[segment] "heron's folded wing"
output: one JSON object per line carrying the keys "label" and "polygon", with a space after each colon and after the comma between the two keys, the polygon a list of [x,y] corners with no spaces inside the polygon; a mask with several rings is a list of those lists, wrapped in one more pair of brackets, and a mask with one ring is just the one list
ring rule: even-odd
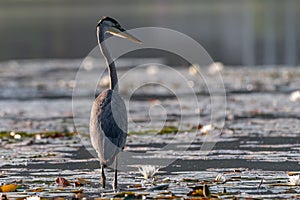
{"label": "heron's folded wing", "polygon": [[101,128],[107,138],[120,149],[123,149],[125,145],[127,133],[127,113],[126,108],[124,102],[120,96],[117,92],[113,92],[111,91],[107,96],[107,97],[103,103],[102,106],[100,121],[99,122],[101,126]]}

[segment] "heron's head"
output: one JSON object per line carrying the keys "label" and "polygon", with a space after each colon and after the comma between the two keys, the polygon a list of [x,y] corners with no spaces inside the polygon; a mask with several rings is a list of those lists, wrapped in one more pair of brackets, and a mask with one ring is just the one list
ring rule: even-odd
{"label": "heron's head", "polygon": [[104,17],[100,19],[97,25],[97,29],[104,29],[105,31],[106,32],[119,37],[128,39],[136,43],[137,43],[141,44],[142,42],[138,39],[132,35],[127,32],[126,31],[124,28],[122,28],[120,24],[114,19],[110,17]]}

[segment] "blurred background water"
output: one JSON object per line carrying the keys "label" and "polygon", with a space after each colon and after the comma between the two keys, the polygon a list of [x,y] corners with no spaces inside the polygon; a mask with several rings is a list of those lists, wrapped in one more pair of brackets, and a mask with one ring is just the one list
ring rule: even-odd
{"label": "blurred background water", "polygon": [[[95,26],[99,18],[105,14],[116,18],[128,29],[149,26],[158,26],[173,29],[188,35],[199,42],[205,48],[215,61],[220,61],[228,65],[288,65],[293,66],[300,63],[300,21],[300,1],[294,0],[277,1],[273,0],[229,0],[225,1],[215,0],[206,1],[202,0],[177,1],[171,0],[161,1],[157,0],[149,1],[133,0],[129,2],[120,0],[111,1],[107,0],[90,0],[86,1],[74,0],[43,0],[39,1],[23,0],[1,0],[0,5],[0,45],[0,60],[42,58],[81,58],[87,55],[90,50],[96,46]],[[154,56],[144,52],[144,56]]]}

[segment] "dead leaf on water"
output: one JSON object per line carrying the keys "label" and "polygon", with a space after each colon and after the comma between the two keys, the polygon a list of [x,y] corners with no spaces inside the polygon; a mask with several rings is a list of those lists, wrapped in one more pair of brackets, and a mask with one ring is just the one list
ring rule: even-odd
{"label": "dead leaf on water", "polygon": [[8,185],[4,185],[0,187],[1,192],[13,192],[17,189],[18,185],[14,184],[6,184]]}
{"label": "dead leaf on water", "polygon": [[78,180],[79,181],[86,184],[87,184],[91,182],[82,178],[77,178]]}
{"label": "dead leaf on water", "polygon": [[142,188],[142,184],[136,184],[132,185],[127,186],[130,188]]}
{"label": "dead leaf on water", "polygon": [[286,173],[290,176],[299,175],[300,173],[300,172],[294,172],[296,171],[292,172],[288,172]]}
{"label": "dead leaf on water", "polygon": [[83,191],[83,189],[81,188],[77,190],[71,190],[72,193],[82,193]]}
{"label": "dead leaf on water", "polygon": [[57,182],[60,186],[65,187],[70,186],[70,182],[64,178],[62,177],[58,177],[56,180],[56,184]]}
{"label": "dead leaf on water", "polygon": [[181,199],[181,197],[179,196],[169,196],[159,195],[154,197],[156,198],[154,199]]}
{"label": "dead leaf on water", "polygon": [[74,182],[75,187],[82,186],[90,183],[91,182],[82,178],[76,178],[79,180]]}
{"label": "dead leaf on water", "polygon": [[292,186],[290,184],[286,183],[276,183],[272,184],[267,185],[271,187],[274,186],[272,187],[277,186]]}
{"label": "dead leaf on water", "polygon": [[186,195],[189,196],[205,196],[203,194],[203,190],[201,189],[197,189],[193,191],[191,191]]}
{"label": "dead leaf on water", "polygon": [[74,185],[75,187],[79,187],[85,185],[81,183],[82,182],[76,181],[75,180]]}
{"label": "dead leaf on water", "polygon": [[126,191],[124,192],[120,192],[115,195],[114,198],[121,197],[135,196],[135,192],[130,192]]}
{"label": "dead leaf on water", "polygon": [[211,193],[208,185],[203,185],[202,187],[200,186],[196,187],[196,189],[193,189],[195,190],[189,192],[187,195],[188,196],[195,196],[204,197],[208,198],[212,196],[216,196],[211,194]]}
{"label": "dead leaf on water", "polygon": [[183,178],[182,181],[185,182],[199,182],[199,179],[195,178]]}
{"label": "dead leaf on water", "polygon": [[46,188],[42,187],[37,187],[39,188],[36,188],[28,190],[28,191],[33,192],[41,192]]}

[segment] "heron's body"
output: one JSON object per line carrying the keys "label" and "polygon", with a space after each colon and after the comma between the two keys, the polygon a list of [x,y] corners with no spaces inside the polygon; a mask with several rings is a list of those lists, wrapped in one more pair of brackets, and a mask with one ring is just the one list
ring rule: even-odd
{"label": "heron's body", "polygon": [[118,92],[118,79],[115,65],[105,44],[103,43],[105,39],[105,34],[108,33],[124,38],[130,39],[134,42],[140,43],[140,41],[128,33],[121,27],[117,21],[109,17],[104,17],[97,23],[97,34],[99,47],[107,63],[110,80],[110,88],[102,92],[95,100],[91,111],[90,122],[90,135],[92,144],[98,155],[101,168],[101,173],[102,187],[105,188],[105,177],[104,168],[110,165],[114,162],[115,164],[114,188],[117,188],[117,157],[119,152],[124,149],[127,133],[127,114],[124,102]]}
{"label": "heron's body", "polygon": [[107,89],[100,94],[96,99],[93,104],[90,121],[90,133],[93,137],[92,144],[95,150],[97,151],[101,166],[107,166],[111,165],[115,158],[118,153],[124,148],[126,140],[127,132],[127,115],[126,108],[124,102],[121,97],[115,90]]}

